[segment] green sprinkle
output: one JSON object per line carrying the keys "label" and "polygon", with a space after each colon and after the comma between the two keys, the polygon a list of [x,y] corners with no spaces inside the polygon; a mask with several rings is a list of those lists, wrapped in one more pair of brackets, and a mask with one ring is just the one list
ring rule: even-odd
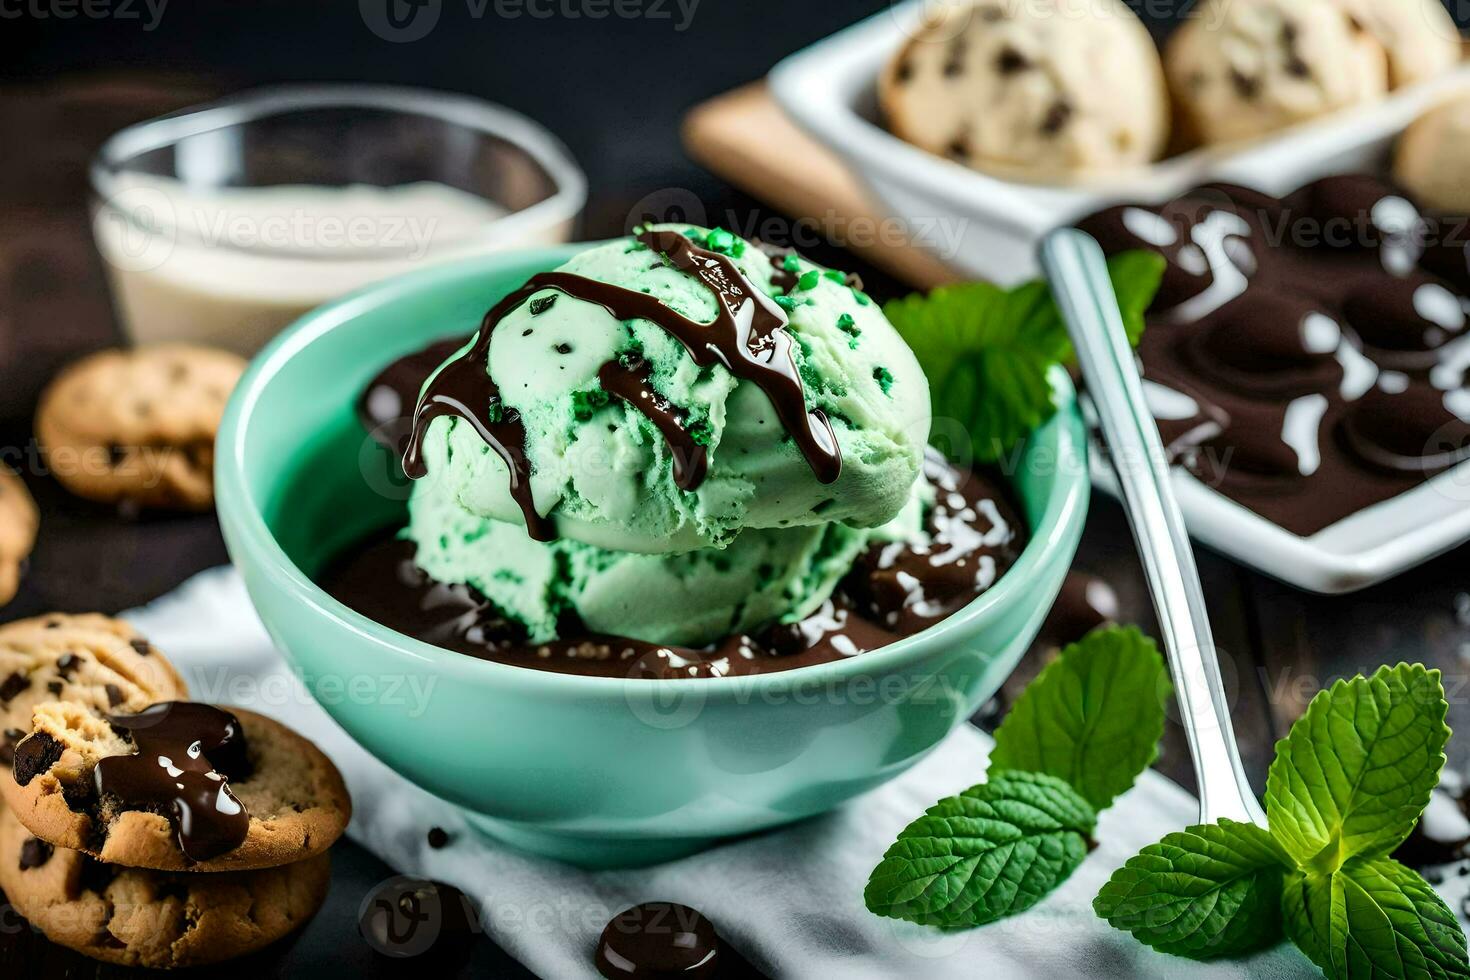
{"label": "green sprinkle", "polygon": [[705,242],[706,247],[713,251],[725,254],[732,254],[735,247],[736,238],[732,233],[722,228],[715,228],[710,231],[706,237]]}
{"label": "green sprinkle", "polygon": [[597,388],[574,392],[572,396],[573,414],[577,421],[584,422],[589,421],[597,410],[609,404],[610,398],[607,392],[599,387]]}
{"label": "green sprinkle", "polygon": [[871,304],[871,299],[862,290],[853,289],[852,291],[855,298],[860,305],[866,306]]}
{"label": "green sprinkle", "polygon": [[884,394],[889,394],[894,382],[894,375],[885,367],[879,366],[874,368],[873,375],[874,379],[879,385]]}
{"label": "green sprinkle", "polygon": [[799,277],[797,284],[797,289],[804,291],[809,291],[815,288],[821,280],[820,272],[814,269],[806,272]]}
{"label": "green sprinkle", "polygon": [[839,284],[846,284],[846,273],[835,269],[827,269],[822,274],[824,278]]}
{"label": "green sprinkle", "polygon": [[795,300],[789,296],[782,296],[774,297],[774,301],[783,309],[789,312],[793,311],[797,304]]}
{"label": "green sprinkle", "polygon": [[845,333],[855,337],[861,334],[861,329],[856,326],[854,317],[850,314],[846,313],[841,313],[837,319],[837,324],[838,329]]}
{"label": "green sprinkle", "polygon": [[800,262],[797,256],[793,253],[787,253],[782,260],[782,267],[784,271],[791,273],[796,273],[800,271]]}

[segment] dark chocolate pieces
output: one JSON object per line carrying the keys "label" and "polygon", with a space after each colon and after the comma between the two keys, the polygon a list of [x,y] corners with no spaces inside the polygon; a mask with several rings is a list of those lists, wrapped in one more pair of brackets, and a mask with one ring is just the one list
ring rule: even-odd
{"label": "dark chocolate pieces", "polygon": [[236,716],[213,706],[187,702],[162,702],[133,715],[115,715],[108,718],[114,727],[127,732],[137,749],[136,754],[100,759],[94,770],[94,782],[99,798],[115,800],[121,809],[162,809],[173,823],[181,851],[193,861],[205,861],[235,849],[247,838],[250,816],[228,785],[227,775],[247,775],[244,736]]}
{"label": "dark chocolate pieces", "polygon": [[37,775],[47,772],[60,759],[65,747],[52,736],[43,732],[35,732],[24,738],[16,745],[13,756],[12,773],[17,785],[25,788]]}
{"label": "dark chocolate pieces", "polygon": [[671,980],[676,977],[691,980],[712,980],[723,974],[723,943],[711,921],[691,907],[669,902],[648,902],[625,909],[608,922],[597,943],[595,963],[600,973],[611,980]]}

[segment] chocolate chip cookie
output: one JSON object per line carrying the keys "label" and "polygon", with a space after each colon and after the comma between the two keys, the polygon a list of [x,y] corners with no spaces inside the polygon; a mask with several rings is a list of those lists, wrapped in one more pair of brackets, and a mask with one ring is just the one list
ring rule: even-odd
{"label": "chocolate chip cookie", "polygon": [[165,871],[234,871],[274,867],[308,859],[326,850],[343,833],[350,817],[350,799],[338,771],[314,745],[276,721],[248,711],[172,702],[133,716],[101,712],[75,702],[43,702],[33,709],[31,732],[14,747],[13,780],[0,781],[8,805],[35,836],[55,846],[81,850],[107,863]]}
{"label": "chocolate chip cookie", "polygon": [[217,963],[259,950],[299,928],[319,910],[330,882],[329,856],[324,853],[283,868],[191,876],[106,865],[81,852],[55,847],[31,835],[13,815],[0,806],[0,886],[13,907],[52,941],[98,960],[135,967],[174,968]]}
{"label": "chocolate chip cookie", "polygon": [[0,466],[0,606],[14,598],[18,587],[22,566],[31,553],[39,526],[39,515],[35,504],[25,485],[16,474],[4,466]]}
{"label": "chocolate chip cookie", "polygon": [[161,345],[130,350],[108,350],[90,356],[65,369],[42,395],[36,421],[37,435],[55,478],[77,495],[102,502],[125,502],[144,507],[203,510],[212,506],[214,440],[226,401],[244,368],[244,361],[232,353],[187,345]]}
{"label": "chocolate chip cookie", "polygon": [[188,687],[169,662],[145,638],[126,623],[97,614],[74,615],[52,614],[0,625],[0,764],[4,764],[0,782],[8,781],[15,745],[30,732],[33,708],[44,701],[68,700],[98,712],[133,712],[157,702],[188,699]]}

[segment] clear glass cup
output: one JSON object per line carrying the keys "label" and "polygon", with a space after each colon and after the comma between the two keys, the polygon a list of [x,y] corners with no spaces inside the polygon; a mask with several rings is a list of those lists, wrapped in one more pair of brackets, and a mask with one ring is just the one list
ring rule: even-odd
{"label": "clear glass cup", "polygon": [[331,299],[381,279],[435,263],[501,249],[567,241],[586,200],[586,179],[561,142],[537,123],[511,111],[467,96],[392,87],[313,84],[256,90],[126,128],[110,137],[94,159],[91,172],[93,229],[123,325],[135,342],[186,341],[252,353],[298,316]]}

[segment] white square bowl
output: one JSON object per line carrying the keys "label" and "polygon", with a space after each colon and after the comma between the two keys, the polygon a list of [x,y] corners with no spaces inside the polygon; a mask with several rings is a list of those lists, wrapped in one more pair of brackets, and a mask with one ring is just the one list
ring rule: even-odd
{"label": "white square bowl", "polygon": [[1248,145],[1190,151],[1151,165],[1069,185],[1026,184],[987,175],[915,147],[888,132],[877,121],[876,80],[884,64],[922,21],[927,0],[906,0],[781,60],[770,73],[771,92],[784,111],[801,127],[839,156],[891,215],[905,222],[912,241],[967,275],[1007,284],[1037,277],[1036,249],[1043,234],[1121,200],[1163,201],[1209,179],[1230,179],[1274,193],[1343,167],[1361,145],[1399,131],[1449,87],[1470,83],[1470,65],[1372,104],[1338,113]]}
{"label": "white square bowl", "polygon": [[[1028,185],[989,176],[921,150],[893,136],[877,123],[875,81],[884,63],[922,20],[925,0],[908,0],[811,46],[779,63],[770,76],[772,92],[785,111],[801,126],[838,155],[891,215],[906,223],[914,242],[969,276],[1010,284],[1037,276],[1036,248],[1045,233],[1119,201],[1160,202],[1208,180],[1230,181],[1279,195],[1318,177],[1346,171],[1382,172],[1397,134],[1449,89],[1470,84],[1470,66],[1364,106],[1240,147],[1198,150],[1099,181],[1065,186]],[[1382,581],[1470,539],[1470,463],[1464,463],[1407,492],[1363,510],[1312,535],[1299,536],[1249,510],[1178,468],[1173,478],[1191,535],[1211,548],[1299,588],[1322,593],[1349,592]],[[1095,451],[1092,475],[1097,485],[1116,496],[1118,486],[1107,462]]]}

